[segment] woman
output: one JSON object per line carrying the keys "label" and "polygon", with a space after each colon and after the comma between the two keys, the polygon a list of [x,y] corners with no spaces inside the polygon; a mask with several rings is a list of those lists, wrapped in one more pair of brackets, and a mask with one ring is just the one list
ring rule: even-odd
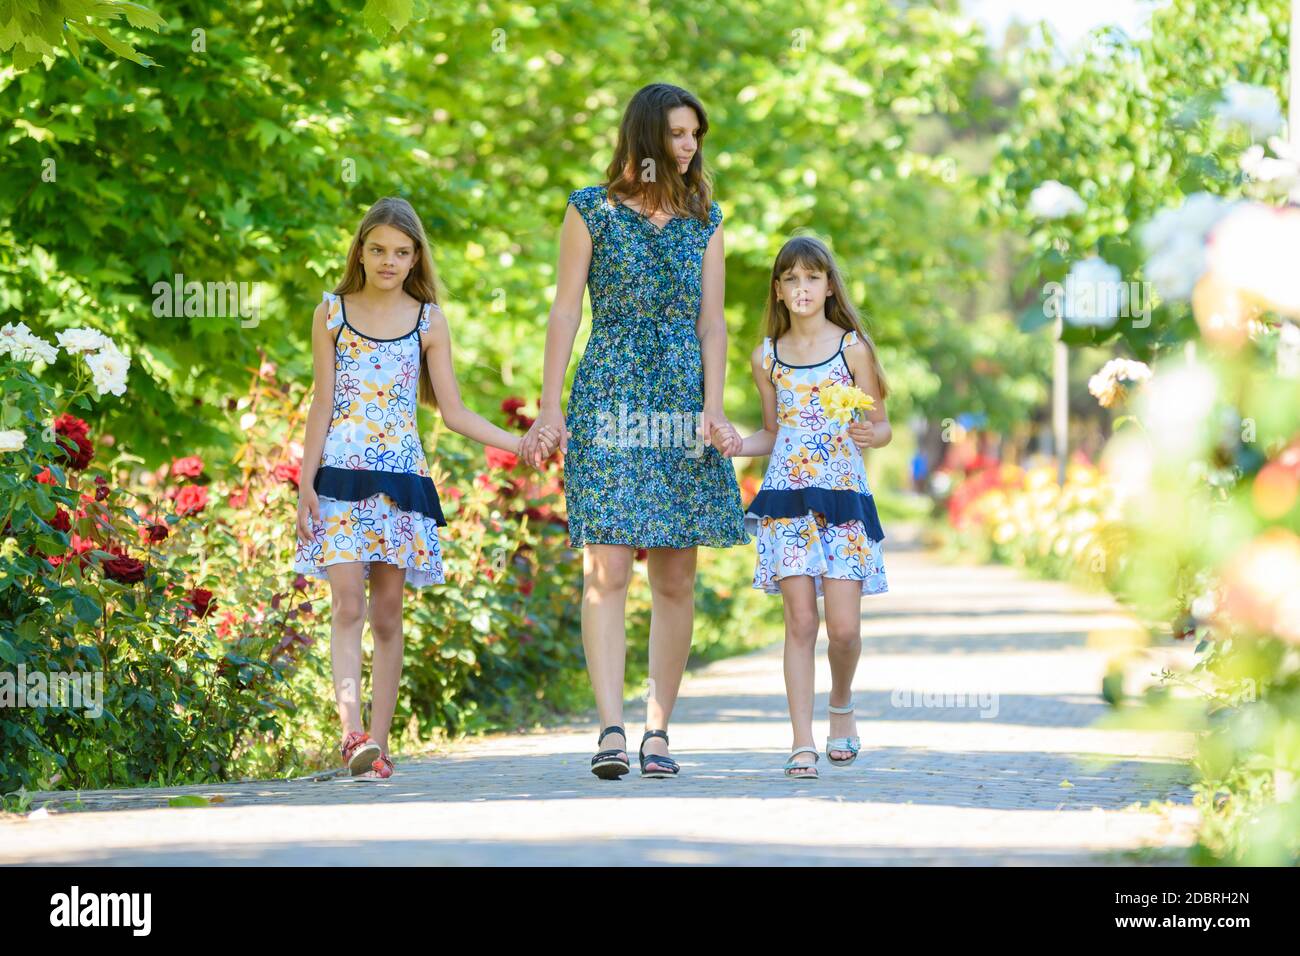
{"label": "woman", "polygon": [[[601,778],[617,778],[630,770],[622,721],[626,597],[636,550],[646,548],[652,608],[649,648],[650,681],[646,725],[639,753],[642,776],[673,777],[681,769],[669,755],[667,728],[691,646],[697,546],[725,547],[748,543],[734,467],[709,444],[715,430],[730,427],[722,411],[726,346],[722,217],[703,172],[701,144],[708,127],[703,106],[687,90],[656,83],[638,90],[623,115],[615,156],[603,184],[573,191],[562,227],[557,289],[547,331],[540,414],[521,445],[521,457],[539,467],[541,429],[561,432],[570,540],[583,551],[582,637],[602,729],[591,771]],[[566,422],[559,396],[581,319],[583,287],[591,289],[592,332],[575,375]]]}

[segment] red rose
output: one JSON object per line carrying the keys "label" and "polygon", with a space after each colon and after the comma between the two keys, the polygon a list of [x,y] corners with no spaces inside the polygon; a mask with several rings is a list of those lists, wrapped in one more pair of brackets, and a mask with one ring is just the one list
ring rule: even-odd
{"label": "red rose", "polygon": [[510,397],[503,401],[501,407],[507,416],[507,422],[510,426],[526,430],[534,424],[535,419],[520,412],[521,407],[525,404],[523,399],[516,397]]}
{"label": "red rose", "polygon": [[187,600],[193,607],[192,617],[204,618],[210,614],[215,604],[213,593],[207,589],[195,587],[188,593]]}
{"label": "red rose", "polygon": [[274,476],[277,480],[293,484],[296,488],[299,484],[300,468],[298,464],[290,462],[277,464],[273,470]]}
{"label": "red rose", "polygon": [[533,580],[529,579],[520,583],[520,590],[523,595],[528,596],[532,594],[535,586]]}
{"label": "red rose", "polygon": [[133,583],[143,580],[145,573],[145,565],[137,559],[124,555],[119,555],[102,563],[105,576],[123,583]]}
{"label": "red rose", "polygon": [[67,511],[61,508],[56,508],[56,514],[50,523],[52,527],[62,532],[69,532],[71,529],[71,519]]}
{"label": "red rose", "polygon": [[458,487],[451,487],[446,490],[446,494],[449,499],[454,500],[458,500],[462,497],[463,493]]}
{"label": "red rose", "polygon": [[57,567],[75,557],[83,570],[88,562],[86,554],[96,548],[95,542],[91,539],[82,537],[73,532],[70,537],[70,549],[63,555],[46,559],[53,567]]}
{"label": "red rose", "polygon": [[37,482],[51,485],[55,485],[56,481],[47,465],[34,477]]}
{"label": "red rose", "polygon": [[54,427],[58,437],[57,442],[67,455],[69,466],[75,470],[82,470],[87,467],[93,455],[93,446],[88,437],[88,425],[85,421],[65,413],[54,420]]}
{"label": "red rose", "polygon": [[487,462],[490,467],[506,470],[513,469],[518,461],[517,455],[492,447],[485,448]]}
{"label": "red rose", "polygon": [[54,422],[55,429],[58,434],[87,436],[89,427],[87,422],[68,413],[64,413],[57,417]]}
{"label": "red rose", "polygon": [[294,589],[299,590],[303,590],[307,588],[308,584],[308,580],[303,574],[299,573],[296,577],[293,584]]}
{"label": "red rose", "polygon": [[247,505],[248,499],[248,491],[245,489],[239,489],[230,493],[227,500],[228,505],[233,508],[242,509]]}
{"label": "red rose", "polygon": [[194,514],[203,510],[208,502],[207,488],[199,485],[187,485],[178,490],[175,499],[176,514],[183,515]]}
{"label": "red rose", "polygon": [[635,554],[635,561],[641,561],[646,560],[648,556],[648,550],[645,548],[639,548]]}
{"label": "red rose", "polygon": [[107,481],[103,476],[97,476],[95,480],[96,489],[94,497],[96,501],[103,501],[109,497],[110,491]]}
{"label": "red rose", "polygon": [[216,629],[218,636],[224,639],[228,638],[236,621],[234,613],[230,611],[224,611],[221,617],[221,620]]}
{"label": "red rose", "polygon": [[169,527],[164,523],[156,522],[147,526],[147,534],[148,540],[152,543],[160,542],[166,539],[169,534]]}
{"label": "red rose", "polygon": [[189,456],[173,460],[171,467],[171,472],[173,476],[194,478],[200,476],[204,467],[202,459],[198,456]]}

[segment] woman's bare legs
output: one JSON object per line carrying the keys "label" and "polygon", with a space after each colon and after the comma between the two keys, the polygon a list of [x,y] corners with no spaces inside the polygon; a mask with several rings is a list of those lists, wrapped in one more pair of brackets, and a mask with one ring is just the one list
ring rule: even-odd
{"label": "woman's bare legs", "polygon": [[[697,547],[669,548],[648,548],[647,569],[652,596],[652,607],[649,644],[650,691],[647,700],[646,729],[667,729],[691,648],[694,614]],[[652,754],[667,756],[670,750],[662,738],[655,737],[645,742],[644,750],[648,758]],[[647,759],[647,771],[658,766]]]}
{"label": "woman's bare legs", "polygon": [[[784,576],[779,582],[782,594],[785,625],[785,638],[783,660],[788,703],[793,734],[792,751],[798,747],[815,746],[812,728],[815,676],[815,648],[819,627],[819,619],[815,586],[811,576]],[[817,760],[813,754],[805,752],[793,757],[794,762],[812,767]],[[800,776],[811,775],[810,771],[794,770],[791,775]]]}
{"label": "woman's bare legs", "polygon": [[[862,582],[857,580],[823,578],[824,602],[828,640],[828,656],[831,672],[831,687],[829,702],[832,706],[843,707],[852,703],[853,681],[861,653],[861,610]],[[829,715],[830,737],[857,736],[855,714],[833,714]],[[828,757],[838,760],[847,760],[853,756],[851,751],[828,751]]]}
{"label": "woman's bare legs", "polygon": [[[612,725],[623,726],[623,701],[626,643],[626,601],[634,553],[629,546],[593,544],[585,546],[583,554],[582,635],[588,670],[597,706],[601,730]],[[619,749],[626,759],[626,736],[611,734],[601,742],[599,749]]]}
{"label": "woman's bare legs", "polygon": [[363,565],[358,562],[330,565],[325,568],[331,587],[331,624],[330,647],[334,686],[339,717],[345,739],[349,733],[362,731],[360,699],[362,650],[361,642],[366,610],[366,601]]}
{"label": "woman's bare legs", "polygon": [[406,569],[380,562],[371,564],[369,603],[369,617],[374,647],[372,671],[372,707],[370,735],[385,754],[389,751],[389,735],[395,709],[403,663],[403,623],[402,614]]}

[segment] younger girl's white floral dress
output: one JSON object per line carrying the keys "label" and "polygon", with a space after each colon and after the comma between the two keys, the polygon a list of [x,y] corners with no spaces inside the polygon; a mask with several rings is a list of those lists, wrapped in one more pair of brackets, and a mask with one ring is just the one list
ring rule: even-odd
{"label": "younger girl's white floral dress", "polygon": [[420,369],[420,334],[428,330],[430,303],[423,304],[415,328],[399,338],[379,339],[364,335],[349,324],[341,297],[332,293],[323,294],[330,310],[326,328],[335,329],[335,378],[332,414],[313,487],[318,492],[321,522],[314,524],[314,541],[298,541],[294,571],[323,579],[327,565],[361,561],[368,579],[372,560],[406,568],[405,584],[415,587],[444,583],[438,527],[446,525],[415,422]]}
{"label": "younger girl's white floral dress", "polygon": [[824,414],[818,393],[829,384],[855,385],[843,349],[858,340],[854,331],[842,335],[839,351],[828,360],[812,365],[792,365],[782,362],[770,337],[763,340],[763,364],[776,390],[778,434],[761,488],[745,512],[746,529],[757,537],[757,560],[753,587],[772,594],[780,593],[779,579],[790,576],[812,576],[817,596],[823,595],[822,577],[862,581],[863,594],[880,594],[888,590],[881,548],[884,537],[861,455],[842,424]]}

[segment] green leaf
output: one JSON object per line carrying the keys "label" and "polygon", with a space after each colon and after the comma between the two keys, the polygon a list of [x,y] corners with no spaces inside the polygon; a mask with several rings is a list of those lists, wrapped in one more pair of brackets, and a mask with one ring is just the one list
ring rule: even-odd
{"label": "green leaf", "polygon": [[1026,308],[1018,317],[1017,324],[1022,331],[1030,333],[1056,321],[1054,317],[1048,315],[1043,303],[1036,303]]}
{"label": "green leaf", "polygon": [[151,66],[156,65],[152,59],[136,50],[129,44],[116,38],[113,34],[103,27],[90,24],[85,24],[80,27],[92,35],[111,51],[124,58],[143,66]]}
{"label": "green leaf", "polygon": [[86,623],[97,623],[101,617],[101,608],[94,600],[83,594],[78,594],[72,601],[77,618]]}
{"label": "green leaf", "polygon": [[125,17],[132,27],[139,29],[148,29],[157,32],[159,27],[164,26],[166,22],[162,16],[138,3],[130,2],[123,2],[119,5]]}
{"label": "green leaf", "polygon": [[206,807],[210,805],[209,800],[201,795],[188,794],[169,797],[168,804],[169,807],[178,807],[182,808],[193,807]]}

